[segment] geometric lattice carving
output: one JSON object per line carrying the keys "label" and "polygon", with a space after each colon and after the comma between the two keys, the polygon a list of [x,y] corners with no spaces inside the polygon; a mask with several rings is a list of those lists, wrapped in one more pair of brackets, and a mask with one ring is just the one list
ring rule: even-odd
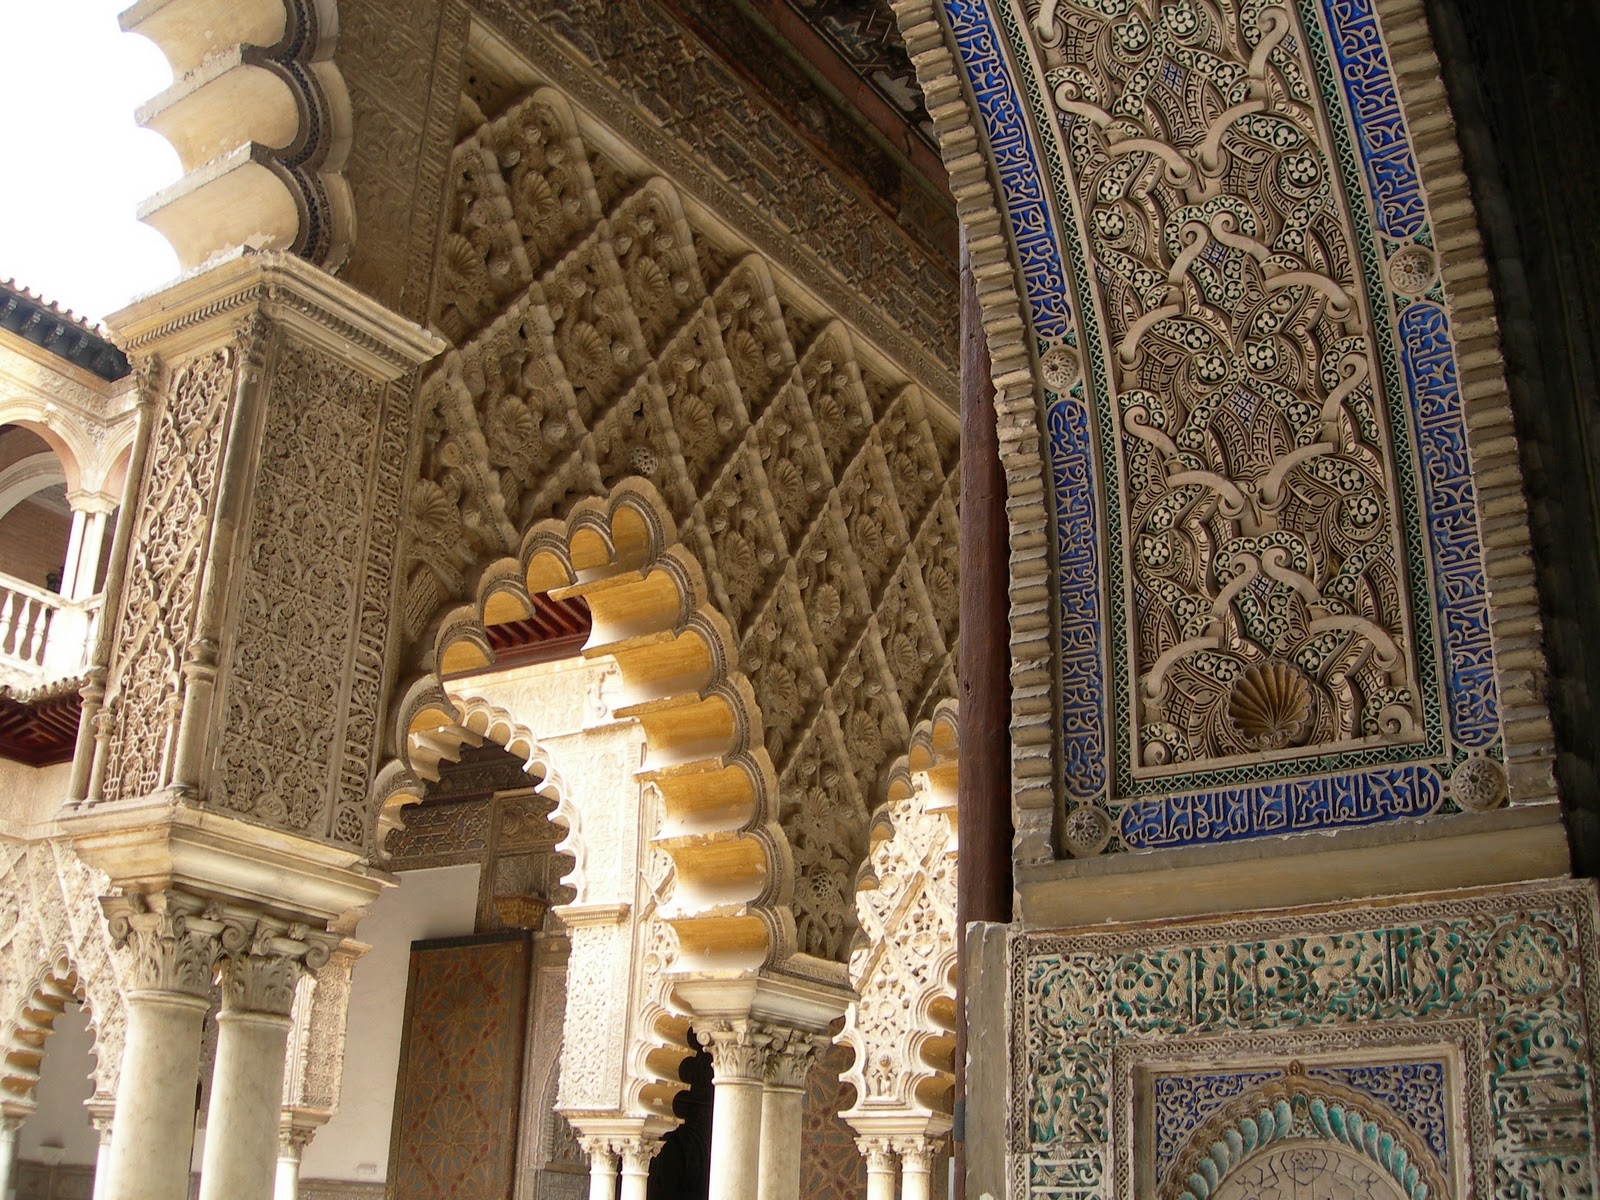
{"label": "geometric lattice carving", "polygon": [[954,824],[957,778],[957,715],[954,700],[940,703],[932,720],[920,723],[909,754],[899,759],[891,776],[889,799],[874,818],[872,845],[855,892],[860,929],[851,959],[851,979],[858,992],[838,1040],[855,1052],[841,1079],[855,1088],[855,1103],[843,1116],[863,1137],[884,1133],[941,1132],[948,1127],[955,1013],[957,835]]}
{"label": "geometric lattice carving", "polygon": [[794,847],[800,951],[842,962],[853,920],[845,886],[865,849],[866,810],[882,789],[893,746],[906,744],[911,722],[952,690],[953,542],[954,436],[943,408],[808,296],[782,284],[769,262],[693,211],[669,181],[621,160],[613,144],[586,136],[578,115],[557,91],[541,87],[487,121],[464,99],[471,130],[455,150],[436,324],[457,344],[423,386],[423,464],[413,488],[404,605],[407,636],[419,642],[442,607],[469,594],[485,565],[515,551],[526,529],[630,478],[646,479],[664,499],[687,550],[705,568],[707,604],[725,620],[760,712],[764,747],[783,778],[782,828]]}

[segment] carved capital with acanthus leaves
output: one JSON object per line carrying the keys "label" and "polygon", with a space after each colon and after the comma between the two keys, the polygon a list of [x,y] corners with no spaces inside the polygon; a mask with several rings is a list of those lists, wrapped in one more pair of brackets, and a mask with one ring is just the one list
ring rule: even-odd
{"label": "carved capital with acanthus leaves", "polygon": [[798,1091],[804,1088],[809,1072],[828,1043],[826,1038],[802,1031],[784,1029],[774,1031],[764,1074],[764,1081],[768,1089]]}
{"label": "carved capital with acanthus leaves", "polygon": [[312,930],[309,926],[259,915],[236,913],[225,917],[220,938],[223,949],[221,971],[223,1013],[248,1013],[289,1017],[302,972],[315,972],[327,963],[340,936]]}
{"label": "carved capital with acanthus leaves", "polygon": [[171,890],[101,898],[112,942],[132,951],[132,971],[129,983],[129,993],[167,993],[202,999],[210,997],[216,959],[221,952],[221,922],[208,914],[205,900],[184,893]]}
{"label": "carved capital with acanthus leaves", "polygon": [[761,1083],[764,1079],[767,1061],[773,1044],[773,1031],[758,1022],[745,1019],[711,1021],[705,1029],[697,1029],[696,1034],[702,1046],[708,1050],[712,1059],[715,1083]]}

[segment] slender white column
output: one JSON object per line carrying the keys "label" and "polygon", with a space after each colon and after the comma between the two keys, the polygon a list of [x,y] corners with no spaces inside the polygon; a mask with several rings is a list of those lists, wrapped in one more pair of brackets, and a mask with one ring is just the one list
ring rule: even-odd
{"label": "slender white column", "polygon": [[[86,510],[74,507],[68,545],[62,567],[61,596],[68,599],[76,598],[85,531],[90,515]],[[0,1193],[0,1200],[3,1200],[3,1193]]]}
{"label": "slender white column", "polygon": [[[94,1111],[90,1118],[98,1136],[98,1143],[92,1195],[92,1200],[107,1200],[110,1170],[109,1166],[113,1124],[111,1111]],[[89,1102],[92,1108],[98,1108],[101,1103],[98,1099]],[[0,1191],[1,1198],[4,1191]]]}
{"label": "slender white column", "polygon": [[877,1137],[857,1138],[857,1146],[867,1164],[867,1200],[895,1200],[896,1184],[896,1157],[887,1139]]}
{"label": "slender white column", "polygon": [[290,1012],[302,970],[321,968],[339,939],[336,935],[319,934],[250,912],[227,915],[221,939],[227,952],[221,970],[223,1000],[201,1172],[200,1200],[273,1200],[278,1171],[280,1119]]}
{"label": "slender white column", "polygon": [[298,1126],[280,1127],[278,1155],[273,1196],[273,1200],[297,1200],[300,1169],[304,1150],[312,1135],[312,1130]]}
{"label": "slender white column", "polygon": [[18,1137],[23,1118],[17,1115],[0,1115],[0,1200],[8,1200],[16,1157]]}
{"label": "slender white column", "polygon": [[132,950],[132,971],[126,1005],[127,1025],[104,1189],[105,1200],[187,1200],[202,1026],[210,1006],[211,984],[220,922],[201,916],[202,901],[182,893],[166,892],[110,898],[103,900],[110,937]]}
{"label": "slender white column", "polygon": [[659,1137],[642,1137],[627,1140],[622,1146],[621,1165],[621,1187],[620,1200],[647,1200],[650,1164],[663,1145]]}
{"label": "slender white column", "polygon": [[820,1047],[810,1035],[794,1031],[781,1031],[776,1034],[766,1063],[762,1102],[758,1200],[800,1200],[801,1143],[805,1081]]}
{"label": "slender white column", "polygon": [[747,1200],[758,1191],[765,1067],[771,1036],[758,1025],[747,1021],[719,1021],[697,1035],[712,1055],[714,1092],[709,1200]]}
{"label": "slender white column", "polygon": [[589,1182],[589,1200],[616,1200],[619,1156],[608,1138],[580,1138],[580,1145],[588,1152],[590,1165]]}
{"label": "slender white column", "polygon": [[899,1140],[895,1147],[899,1154],[901,1165],[901,1200],[931,1200],[932,1190],[931,1172],[934,1148],[924,1136]]}

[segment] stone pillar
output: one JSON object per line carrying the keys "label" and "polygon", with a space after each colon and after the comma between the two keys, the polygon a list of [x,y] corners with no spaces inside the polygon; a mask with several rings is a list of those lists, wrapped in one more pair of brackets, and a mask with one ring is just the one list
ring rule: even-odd
{"label": "stone pillar", "polygon": [[126,1003],[127,1025],[104,1193],[106,1200],[187,1200],[202,1025],[211,1003],[213,968],[219,949],[220,922],[203,914],[204,902],[177,890],[104,899],[111,939],[131,949],[133,962]]}
{"label": "stone pillar", "polygon": [[867,1164],[867,1183],[866,1200],[895,1200],[896,1186],[896,1157],[889,1141],[880,1137],[857,1138],[858,1149]]}
{"label": "stone pillar", "polygon": [[710,1053],[714,1069],[714,1097],[709,1200],[747,1200],[759,1188],[759,1177],[765,1068],[772,1037],[760,1024],[747,1020],[719,1020],[696,1034]]}
{"label": "stone pillar", "polygon": [[616,1200],[619,1157],[609,1138],[601,1137],[580,1138],[580,1144],[588,1155],[590,1164],[588,1200]]}
{"label": "stone pillar", "polygon": [[821,1047],[811,1035],[793,1031],[781,1031],[775,1035],[764,1073],[761,1119],[758,1200],[800,1200],[801,1138],[806,1079]]}
{"label": "stone pillar", "polygon": [[97,1134],[98,1142],[92,1195],[91,1200],[107,1200],[110,1169],[109,1168],[113,1123],[114,1100],[109,1102],[103,1101],[97,1097],[87,1102],[90,1109],[92,1124]]}
{"label": "stone pillar", "polygon": [[7,1113],[0,1116],[0,1200],[8,1200],[16,1156],[18,1136],[23,1120],[23,1116]]}
{"label": "stone pillar", "polygon": [[272,1200],[278,1173],[280,1118],[291,1007],[302,970],[316,970],[326,963],[338,936],[312,933],[307,927],[252,915],[229,917],[222,935],[227,952],[222,961],[222,1004],[201,1177],[200,1200]]}
{"label": "stone pillar", "polygon": [[650,1164],[662,1147],[661,1138],[653,1136],[642,1136],[624,1141],[621,1147],[621,1189],[620,1200],[647,1200]]}
{"label": "stone pillar", "polygon": [[932,1200],[932,1166],[935,1149],[927,1138],[918,1136],[897,1140],[894,1147],[899,1156],[901,1165],[901,1200]]}

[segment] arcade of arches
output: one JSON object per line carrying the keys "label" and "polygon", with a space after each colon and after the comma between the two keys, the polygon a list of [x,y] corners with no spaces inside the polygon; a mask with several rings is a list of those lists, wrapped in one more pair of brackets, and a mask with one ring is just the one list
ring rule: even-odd
{"label": "arcade of arches", "polygon": [[139,114],[176,147],[185,176],[144,207],[186,274],[93,328],[9,283],[0,297],[0,1200],[395,1200],[1104,1198],[1591,1196],[1598,1185],[1591,1029],[1600,1007],[1589,815],[1583,661],[1557,580],[1588,570],[1596,527],[1551,503],[1566,407],[1527,411],[1525,280],[1508,214],[1567,202],[1500,170],[1509,120],[1469,77],[1507,83],[1479,9],[1387,0],[170,0],[122,16],[167,54],[176,81]]}

